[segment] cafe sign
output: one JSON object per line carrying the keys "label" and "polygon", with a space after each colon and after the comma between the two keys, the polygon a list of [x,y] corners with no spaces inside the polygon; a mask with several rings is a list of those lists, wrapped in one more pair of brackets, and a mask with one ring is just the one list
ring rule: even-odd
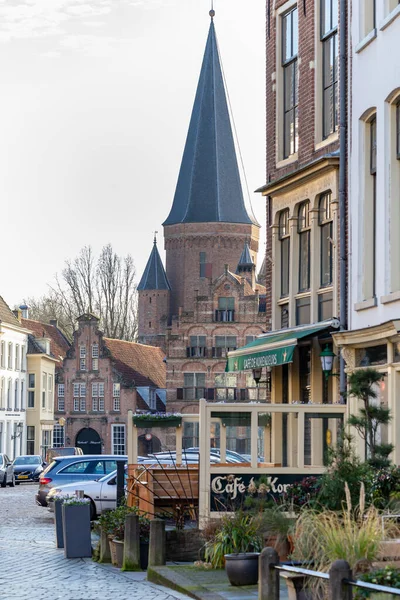
{"label": "cafe sign", "polygon": [[[210,507],[211,511],[220,511],[223,505],[226,509],[240,507],[247,496],[253,496],[259,493],[258,490],[262,489],[265,496],[277,499],[287,491],[288,486],[302,479],[304,476],[297,474],[284,474],[262,475],[242,474],[238,475],[230,474],[223,475],[219,474],[212,474],[210,477],[210,488],[211,498]],[[263,483],[259,482],[261,477]]]}

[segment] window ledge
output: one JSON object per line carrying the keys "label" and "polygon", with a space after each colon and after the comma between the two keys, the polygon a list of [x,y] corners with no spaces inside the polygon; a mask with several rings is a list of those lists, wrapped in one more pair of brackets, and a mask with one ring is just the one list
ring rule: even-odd
{"label": "window ledge", "polygon": [[310,290],[306,290],[308,291],[296,293],[295,296],[294,296],[296,300],[299,299],[310,297],[311,297],[311,292]]}
{"label": "window ledge", "polygon": [[380,300],[382,304],[386,304],[400,300],[400,291],[395,291],[397,292],[393,292],[385,296],[381,296]]}
{"label": "window ledge", "polygon": [[359,311],[364,310],[378,306],[377,305],[377,299],[378,298],[374,297],[357,303],[355,303],[354,308],[354,310]]}
{"label": "window ledge", "polygon": [[378,29],[374,28],[355,46],[355,53],[359,53],[360,52],[372,42],[377,36],[377,30]]}
{"label": "window ledge", "polygon": [[288,304],[290,300],[288,295],[287,297],[280,298],[277,302],[278,305],[283,305]]}
{"label": "window ledge", "polygon": [[331,134],[326,138],[320,142],[315,145],[315,151],[317,151],[339,140],[339,135],[338,131],[335,131],[335,132]]}
{"label": "window ledge", "polygon": [[319,288],[317,291],[317,295],[321,295],[325,293],[328,293],[333,292],[333,287],[332,285],[328,285],[330,286]]}
{"label": "window ledge", "polygon": [[286,166],[290,165],[298,161],[298,154],[297,152],[287,158],[279,161],[275,164],[276,169],[282,168]]}
{"label": "window ledge", "polygon": [[400,14],[400,4],[393,10],[392,10],[380,24],[379,29],[382,31],[388,27]]}

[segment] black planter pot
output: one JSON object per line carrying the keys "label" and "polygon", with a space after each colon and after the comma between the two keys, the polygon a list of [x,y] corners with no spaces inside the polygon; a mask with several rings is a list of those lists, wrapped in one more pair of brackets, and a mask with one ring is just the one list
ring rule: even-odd
{"label": "black planter pot", "polygon": [[142,570],[147,570],[148,565],[149,551],[149,543],[140,542],[140,566]]}
{"label": "black planter pot", "polygon": [[239,553],[235,554],[225,554],[225,570],[231,585],[236,586],[254,585],[258,583],[258,563],[259,553]]}

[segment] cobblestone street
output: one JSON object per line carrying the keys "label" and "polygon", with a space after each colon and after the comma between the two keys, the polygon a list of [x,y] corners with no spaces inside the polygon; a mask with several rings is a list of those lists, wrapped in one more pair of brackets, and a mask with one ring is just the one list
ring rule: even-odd
{"label": "cobblestone street", "polygon": [[134,600],[138,599],[161,600],[187,599],[184,595],[150,583],[145,580],[146,573],[123,573],[110,565],[100,565],[89,559],[65,559],[62,551],[55,548],[55,536],[52,516],[47,509],[35,505],[34,496],[37,486],[27,484],[0,490],[0,598],[10,600],[14,599],[25,600]]}

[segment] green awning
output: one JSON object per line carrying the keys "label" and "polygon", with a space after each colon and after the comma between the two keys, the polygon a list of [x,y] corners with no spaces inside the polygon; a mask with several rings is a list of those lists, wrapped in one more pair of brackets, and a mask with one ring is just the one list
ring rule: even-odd
{"label": "green awning", "polygon": [[229,352],[225,372],[231,372],[247,370],[257,368],[272,367],[293,362],[293,353],[299,339],[314,335],[333,327],[337,328],[337,320],[329,320],[305,327],[303,326],[283,331],[267,333],[261,336],[245,346],[234,351]]}

